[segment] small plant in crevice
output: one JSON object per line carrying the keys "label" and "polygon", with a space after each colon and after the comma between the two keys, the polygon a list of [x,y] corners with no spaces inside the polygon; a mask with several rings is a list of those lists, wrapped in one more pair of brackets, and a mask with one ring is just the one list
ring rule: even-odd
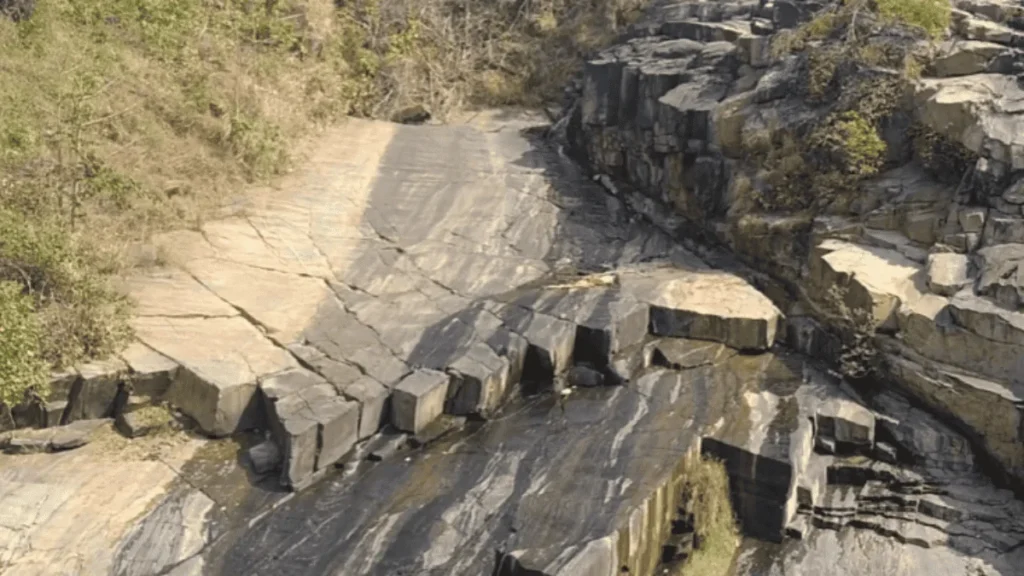
{"label": "small plant in crevice", "polygon": [[882,355],[875,343],[875,319],[871,310],[857,307],[852,307],[848,304],[849,286],[836,284],[830,287],[824,296],[824,304],[831,317],[831,324],[838,329],[842,344],[842,349],[839,361],[840,372],[846,377],[852,380],[862,380],[881,372]]}
{"label": "small plant in crevice", "polygon": [[683,478],[681,507],[692,520],[691,524],[694,531],[694,548],[684,564],[675,571],[675,576],[726,576],[731,568],[732,560],[739,542],[739,533],[731,500],[728,475],[724,463],[713,458],[691,455],[683,462]]}

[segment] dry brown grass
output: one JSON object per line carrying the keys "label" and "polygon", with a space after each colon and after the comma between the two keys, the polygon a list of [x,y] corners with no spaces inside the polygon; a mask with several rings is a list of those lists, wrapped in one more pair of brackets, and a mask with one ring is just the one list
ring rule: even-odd
{"label": "dry brown grass", "polygon": [[38,0],[34,16],[16,23],[0,17],[0,280],[20,285],[39,321],[42,340],[0,361],[0,379],[34,380],[12,375],[38,367],[18,364],[21,357],[43,358],[56,367],[111,353],[129,337],[130,303],[109,286],[108,278],[132,265],[132,247],[159,229],[200,226],[212,209],[251,182],[269,179],[292,166],[294,144],[320,127],[352,115],[387,118],[411,106],[422,106],[442,120],[454,110],[477,106],[512,105],[534,106],[555,99],[585,53],[609,41],[638,10],[645,0],[338,0],[143,0]]}

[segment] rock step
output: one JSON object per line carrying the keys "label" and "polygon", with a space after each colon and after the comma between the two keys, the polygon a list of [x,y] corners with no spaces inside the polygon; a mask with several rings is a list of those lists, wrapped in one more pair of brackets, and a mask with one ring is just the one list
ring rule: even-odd
{"label": "rock step", "polygon": [[70,424],[41,429],[22,429],[0,434],[0,450],[10,454],[30,454],[70,450],[84,446],[91,441],[98,430],[111,424],[111,419],[92,419],[90,420],[79,420]]}

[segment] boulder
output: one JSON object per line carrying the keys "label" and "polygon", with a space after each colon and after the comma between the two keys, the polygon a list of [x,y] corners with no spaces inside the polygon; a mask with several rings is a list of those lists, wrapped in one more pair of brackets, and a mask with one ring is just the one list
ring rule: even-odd
{"label": "boulder", "polygon": [[266,474],[278,469],[281,464],[282,456],[281,451],[276,443],[271,440],[267,440],[249,448],[247,452],[248,458],[254,472],[258,474]]}
{"label": "boulder", "polygon": [[815,417],[815,431],[816,437],[833,440],[838,448],[845,446],[858,448],[869,449],[873,446],[875,435],[875,417],[870,410],[855,402],[841,399],[835,398],[826,401],[818,408]]}
{"label": "boulder", "polygon": [[977,261],[979,269],[979,278],[977,286],[978,294],[988,297],[1001,306],[1012,311],[1019,310],[1024,303],[1024,244],[1001,244],[982,248],[977,253]]}
{"label": "boulder", "polygon": [[738,276],[718,271],[692,271],[670,268],[628,270],[619,275],[624,290],[633,294],[637,299],[650,305],[650,330],[652,334],[666,337],[716,341],[739,350],[764,350],[773,345],[782,315],[770,300]]}
{"label": "boulder", "polygon": [[987,72],[991,61],[1001,54],[1007,51],[1007,46],[991,42],[967,40],[951,40],[943,43],[939,49],[939,55],[930,62],[929,74],[938,77],[962,76]]}
{"label": "boulder", "polygon": [[415,434],[419,433],[444,412],[450,379],[449,375],[442,372],[426,369],[419,369],[401,380],[394,390],[392,398],[392,423],[397,429]]}
{"label": "boulder", "polygon": [[572,387],[598,387],[604,385],[605,381],[605,376],[599,371],[584,365],[578,365],[569,370],[567,377],[568,384]]}
{"label": "boulder", "polygon": [[932,292],[945,296],[952,296],[971,282],[969,258],[965,254],[947,253],[935,253],[928,256],[927,265],[928,285]]}
{"label": "boulder", "polygon": [[79,375],[70,395],[69,421],[114,417],[115,403],[123,383],[129,372],[128,365],[117,357],[95,361],[77,368]]}

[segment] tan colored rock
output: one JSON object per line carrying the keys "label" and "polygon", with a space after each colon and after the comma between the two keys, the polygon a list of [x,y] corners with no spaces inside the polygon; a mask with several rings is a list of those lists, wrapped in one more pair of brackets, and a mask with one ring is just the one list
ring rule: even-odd
{"label": "tan colored rock", "polygon": [[812,252],[810,266],[810,287],[818,300],[829,297],[828,293],[833,287],[846,284],[844,278],[850,280],[844,303],[851,308],[870,312],[877,327],[894,328],[896,324],[896,313],[902,301],[918,299],[920,290],[915,283],[921,269],[919,265],[897,252],[881,248],[863,246],[832,239],[821,242]]}
{"label": "tan colored rock", "polygon": [[967,40],[946,41],[940,48],[940,54],[930,63],[930,71],[935,76],[942,77],[961,76],[986,72],[990,60],[1006,51],[1006,47],[1000,44],[990,42]]}
{"label": "tan colored rock", "polygon": [[937,253],[928,255],[927,265],[928,285],[932,292],[944,296],[952,296],[970,283],[969,270],[970,266],[969,259],[966,255],[953,253]]}
{"label": "tan colored rock", "polygon": [[129,278],[127,282],[129,293],[137,304],[136,315],[145,317],[158,316],[190,316],[223,317],[235,316],[239,313],[231,306],[205,287],[186,271],[173,269],[148,271]]}
{"label": "tan colored rock", "polygon": [[166,395],[166,399],[197,421],[204,432],[213,436],[224,436],[259,422],[258,406],[253,402],[257,381],[260,377],[296,366],[294,359],[284,350],[276,346],[247,321],[240,317],[224,318],[139,318],[134,322],[138,338],[150,347],[181,365]]}
{"label": "tan colored rock", "polygon": [[623,289],[637,299],[650,305],[651,331],[654,335],[721,342],[733,348],[752,350],[765,350],[773,345],[782,315],[770,300],[744,280],[732,274],[716,271],[691,271],[669,268],[621,272],[618,277]]}
{"label": "tan colored rock", "polygon": [[268,335],[284,346],[297,341],[304,330],[314,322],[322,301],[335,297],[325,282],[320,279],[212,259],[204,259],[191,262],[187,265],[190,271],[212,292],[256,321],[267,330]]}
{"label": "tan colored rock", "polygon": [[1024,169],[1024,105],[1024,91],[1013,76],[997,74],[977,74],[957,78],[925,79],[915,83],[914,108],[917,119],[934,130],[962,144],[976,154],[1007,164],[1014,170]]}

